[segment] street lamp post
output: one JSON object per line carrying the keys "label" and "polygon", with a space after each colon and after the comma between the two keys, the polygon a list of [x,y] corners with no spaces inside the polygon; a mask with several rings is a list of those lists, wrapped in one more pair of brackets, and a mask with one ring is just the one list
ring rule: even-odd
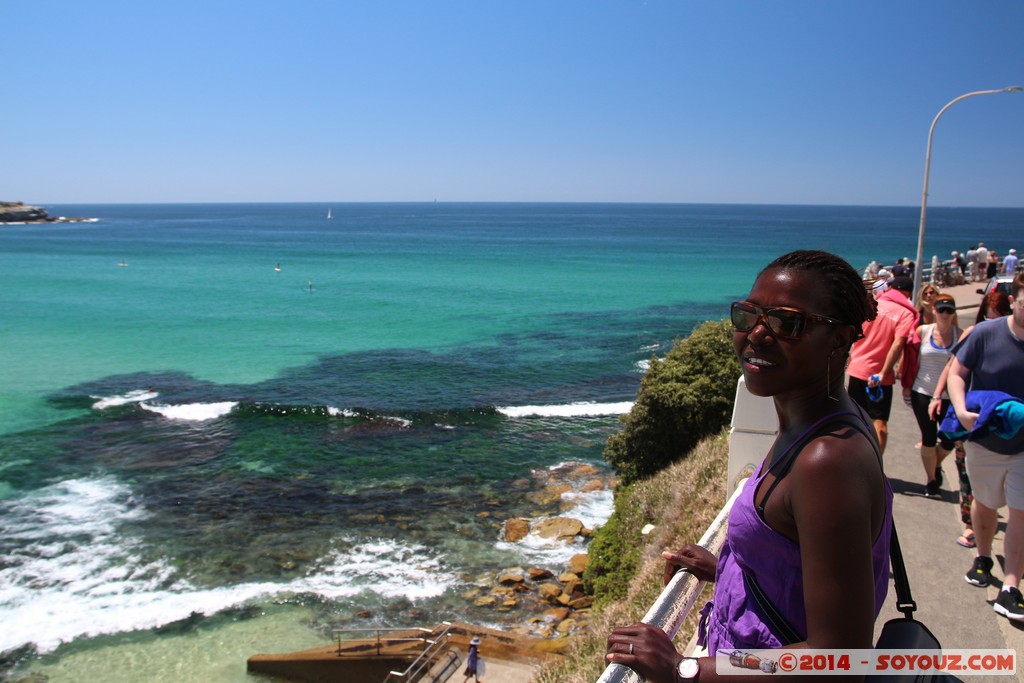
{"label": "street lamp post", "polygon": [[920,287],[923,268],[922,264],[929,179],[932,140],[936,125],[942,115],[953,105],[963,100],[974,96],[992,94],[1012,92],[1020,92],[1024,89],[1020,86],[1013,86],[1000,89],[976,91],[964,94],[947,103],[936,115],[929,130],[926,155],[924,178],[918,240],[913,283],[913,296],[912,301],[916,303]]}

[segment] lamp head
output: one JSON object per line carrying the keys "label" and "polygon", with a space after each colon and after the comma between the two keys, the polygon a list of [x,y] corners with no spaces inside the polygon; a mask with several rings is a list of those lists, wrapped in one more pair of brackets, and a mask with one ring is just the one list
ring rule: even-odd
{"label": "lamp head", "polygon": [[1024,89],[1020,86],[1011,86],[1003,89],[1004,92],[1020,92]]}

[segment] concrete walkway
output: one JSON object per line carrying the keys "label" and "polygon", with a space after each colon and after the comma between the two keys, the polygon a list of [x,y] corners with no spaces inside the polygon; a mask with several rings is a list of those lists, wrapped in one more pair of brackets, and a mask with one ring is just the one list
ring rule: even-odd
{"label": "concrete walkway", "polygon": [[[1001,617],[992,610],[992,604],[1000,587],[1003,529],[1002,523],[995,542],[996,567],[993,571],[995,585],[985,588],[974,587],[964,580],[964,575],[971,565],[975,551],[963,548],[954,542],[963,530],[959,515],[957,474],[952,455],[943,463],[944,482],[942,500],[923,497],[925,476],[917,447],[921,436],[910,407],[895,399],[889,424],[889,438],[884,458],[885,469],[895,493],[894,515],[915,600],[918,606],[917,617],[929,627],[945,648],[974,648],[1015,649],[1018,657],[1017,680],[1024,680],[1024,671],[1021,660],[1024,655],[1024,626]],[[975,291],[983,282],[944,289],[957,300],[961,328],[973,324],[980,296]],[[877,629],[888,619],[900,616],[895,609],[895,595],[891,590],[888,604],[879,619]],[[963,676],[964,681],[1008,681],[1014,678],[1006,676]]]}

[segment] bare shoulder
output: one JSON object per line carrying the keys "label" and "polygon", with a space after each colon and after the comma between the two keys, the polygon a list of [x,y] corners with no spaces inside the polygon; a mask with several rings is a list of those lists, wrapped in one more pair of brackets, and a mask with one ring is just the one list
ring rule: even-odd
{"label": "bare shoulder", "polygon": [[882,480],[882,468],[875,448],[869,437],[860,430],[850,425],[840,425],[809,442],[794,465],[793,474],[801,481],[824,488],[830,483],[841,484],[844,488],[855,487],[858,481],[871,486]]}

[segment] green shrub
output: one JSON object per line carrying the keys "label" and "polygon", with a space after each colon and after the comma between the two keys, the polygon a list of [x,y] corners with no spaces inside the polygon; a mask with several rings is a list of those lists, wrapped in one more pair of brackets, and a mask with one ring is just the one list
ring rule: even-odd
{"label": "green shrub", "polygon": [[652,359],[650,368],[642,379],[635,404],[630,413],[623,417],[623,430],[609,438],[604,455],[626,484],[651,476],[684,456],[702,439],[721,430],[730,420],[740,368],[732,343],[732,328],[728,321],[710,321],[700,324],[686,339],[677,341],[663,360]]}
{"label": "green shrub", "polygon": [[634,489],[627,485],[621,485],[616,489],[614,511],[607,521],[596,530],[588,548],[588,566],[584,574],[584,591],[595,597],[595,608],[599,609],[607,603],[624,598],[639,561],[639,544],[625,544],[622,540],[639,538],[641,529],[648,521],[640,514],[634,499]]}

